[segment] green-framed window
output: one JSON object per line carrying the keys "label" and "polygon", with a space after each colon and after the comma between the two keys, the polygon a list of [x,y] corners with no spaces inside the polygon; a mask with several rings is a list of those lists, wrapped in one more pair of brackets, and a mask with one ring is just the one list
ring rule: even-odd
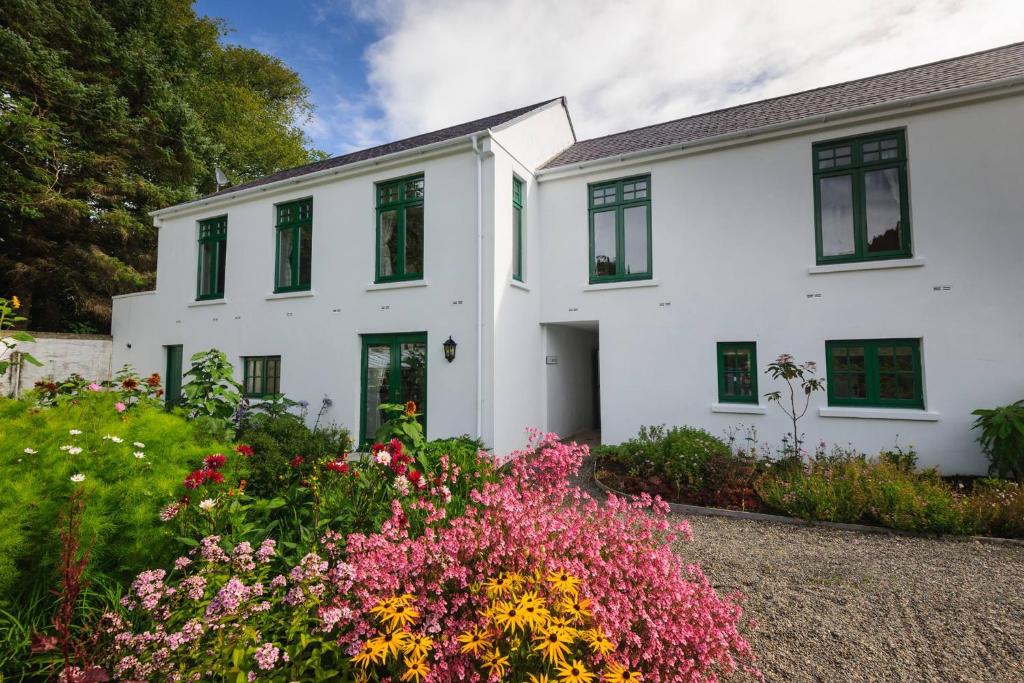
{"label": "green-framed window", "polygon": [[756,347],[756,342],[718,342],[717,347],[718,371],[718,392],[719,402],[728,403],[758,403]]}
{"label": "green-framed window", "polygon": [[227,215],[214,218],[206,219],[199,222],[197,279],[197,300],[209,300],[223,298],[225,289],[226,246],[227,240]]}
{"label": "green-framed window", "polygon": [[814,195],[817,263],[822,264],[911,257],[906,141],[904,131],[897,130],[834,141],[813,144]]}
{"label": "green-framed window", "polygon": [[908,408],[924,408],[920,339],[873,339],[869,340],[838,340],[826,342],[827,379],[828,402],[830,406],[854,406]]}
{"label": "green-framed window", "polygon": [[412,176],[376,184],[377,229],[375,282],[385,282],[422,279],[424,271],[424,175]]}
{"label": "green-framed window", "polygon": [[265,398],[280,394],[281,356],[247,356],[242,358],[243,366],[243,394],[250,398]]}
{"label": "green-framed window", "polygon": [[588,185],[590,267],[590,283],[617,281],[647,279],[652,278],[651,211],[651,198],[650,175]]}
{"label": "green-framed window", "polygon": [[385,418],[379,407],[382,403],[400,403],[415,401],[422,425],[426,428],[427,400],[427,334],[423,332],[410,333],[362,335],[362,345],[360,442],[365,443],[372,439]]}
{"label": "green-framed window", "polygon": [[512,184],[512,216],[513,238],[513,267],[512,276],[515,281],[523,282],[524,240],[524,182],[519,178],[513,175]]}
{"label": "green-framed window", "polygon": [[312,225],[313,207],[312,197],[297,201],[276,205],[276,233],[275,292],[305,291],[311,288]]}

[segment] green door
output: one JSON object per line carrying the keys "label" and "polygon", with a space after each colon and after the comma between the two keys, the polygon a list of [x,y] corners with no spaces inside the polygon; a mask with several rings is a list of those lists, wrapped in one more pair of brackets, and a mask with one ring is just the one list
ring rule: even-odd
{"label": "green door", "polygon": [[360,439],[362,443],[371,440],[385,418],[378,407],[384,403],[403,403],[414,400],[421,415],[420,419],[426,429],[427,381],[426,353],[427,333],[404,333],[400,334],[364,335],[362,351],[362,405]]}
{"label": "green door", "polygon": [[166,391],[165,398],[165,405],[169,409],[179,404],[181,399],[182,379],[182,363],[183,349],[182,345],[165,346],[167,360],[165,386]]}

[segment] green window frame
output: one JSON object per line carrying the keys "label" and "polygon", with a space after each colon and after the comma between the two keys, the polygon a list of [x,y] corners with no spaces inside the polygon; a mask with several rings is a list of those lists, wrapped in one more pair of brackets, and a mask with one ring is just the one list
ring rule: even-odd
{"label": "green window frame", "polygon": [[717,346],[718,386],[718,399],[720,403],[740,403],[759,404],[757,377],[756,342],[719,342]]}
{"label": "green window frame", "polygon": [[375,435],[368,430],[369,351],[371,347],[387,347],[389,360],[385,377],[389,393],[382,402],[403,403],[410,398],[405,392],[402,375],[402,347],[409,345],[420,346],[423,350],[420,394],[417,401],[417,411],[421,414],[419,418],[426,435],[427,419],[429,351],[427,332],[411,332],[407,333],[373,334],[361,335],[362,345],[360,391],[360,411],[359,424],[361,444],[367,444]]}
{"label": "green window frame", "polygon": [[243,395],[248,398],[270,398],[281,394],[280,388],[281,368],[281,356],[242,356],[243,374]]}
{"label": "green window frame", "polygon": [[422,279],[424,272],[424,203],[425,187],[423,174],[410,176],[379,183],[375,186],[376,196],[376,229],[375,282],[379,283]]}
{"label": "green window frame", "polygon": [[920,339],[869,339],[865,340],[831,340],[826,342],[827,393],[829,406],[850,406],[924,409],[924,404]]}
{"label": "green window frame", "polygon": [[912,257],[906,142],[903,129],[813,144],[812,149],[812,162],[814,186],[816,260],[818,265],[904,258]]}
{"label": "green window frame", "polygon": [[523,251],[524,243],[525,216],[524,211],[524,182],[519,178],[513,175],[512,185],[513,255],[513,268],[512,275],[513,279],[520,282],[524,282],[523,271],[524,255]]}
{"label": "green window frame", "polygon": [[312,244],[312,228],[313,206],[312,197],[275,205],[276,224],[275,271],[275,293],[302,291],[308,291],[311,287]]}
{"label": "green window frame", "polygon": [[588,185],[589,229],[589,280],[591,284],[609,282],[652,279],[651,183],[650,174]]}
{"label": "green window frame", "polygon": [[224,298],[227,233],[227,216],[220,216],[199,221],[197,267],[197,300],[212,300]]}

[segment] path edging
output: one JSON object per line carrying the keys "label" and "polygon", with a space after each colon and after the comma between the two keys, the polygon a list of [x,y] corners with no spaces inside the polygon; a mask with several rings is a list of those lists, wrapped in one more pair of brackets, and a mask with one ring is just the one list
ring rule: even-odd
{"label": "path edging", "polygon": [[[780,523],[795,526],[815,526],[847,531],[906,536],[912,537],[963,542],[967,541],[1024,547],[1024,539],[1016,539],[969,535],[929,534],[895,529],[877,526],[816,520],[805,520],[788,516],[676,503],[665,501],[671,511],[678,513],[722,517],[745,520]],[[609,487],[599,480],[596,465],[592,472],[591,477],[596,486],[607,493],[626,498],[634,498],[636,494],[631,494]]]}

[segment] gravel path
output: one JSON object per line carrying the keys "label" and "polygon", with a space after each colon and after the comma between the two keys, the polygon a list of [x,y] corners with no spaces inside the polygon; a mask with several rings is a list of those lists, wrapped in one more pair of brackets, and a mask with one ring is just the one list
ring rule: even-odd
{"label": "gravel path", "polygon": [[[757,624],[748,637],[766,681],[1024,682],[1024,547],[973,542],[875,534],[714,517],[689,516],[694,540],[677,544],[677,550],[687,562],[697,562],[720,592],[740,591],[747,596],[746,612]],[[598,496],[586,466],[577,484]]]}

